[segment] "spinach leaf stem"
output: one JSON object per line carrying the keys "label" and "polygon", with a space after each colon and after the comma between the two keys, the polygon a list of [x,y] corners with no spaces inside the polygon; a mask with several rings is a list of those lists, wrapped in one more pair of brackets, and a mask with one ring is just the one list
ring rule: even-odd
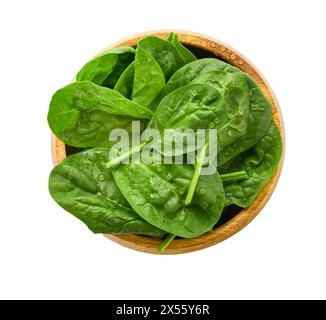
{"label": "spinach leaf stem", "polygon": [[235,172],[223,174],[220,175],[223,183],[227,183],[236,181],[240,180],[244,180],[249,178],[249,177],[246,172],[247,171],[237,171],[239,172]]}
{"label": "spinach leaf stem", "polygon": [[164,252],[165,250],[169,245],[175,237],[176,235],[173,234],[169,234],[158,246],[157,248],[157,252],[160,254]]}
{"label": "spinach leaf stem", "polygon": [[106,168],[110,169],[111,168],[115,167],[121,163],[124,160],[128,158],[133,154],[137,152],[141,151],[148,142],[144,142],[139,145],[135,147],[115,158],[111,160],[106,164]]}
{"label": "spinach leaf stem", "polygon": [[206,143],[203,148],[201,150],[196,162],[194,174],[191,181],[187,195],[185,200],[185,204],[186,206],[190,205],[193,198],[194,192],[195,192],[198,181],[202,167],[204,163],[207,145]]}

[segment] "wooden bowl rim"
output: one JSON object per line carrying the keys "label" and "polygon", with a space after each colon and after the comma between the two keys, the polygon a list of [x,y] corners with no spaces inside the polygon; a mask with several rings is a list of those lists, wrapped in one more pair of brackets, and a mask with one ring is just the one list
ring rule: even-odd
{"label": "wooden bowl rim", "polygon": [[[176,254],[192,252],[209,247],[223,241],[236,233],[242,229],[254,219],[261,211],[271,196],[277,184],[282,168],[284,157],[285,138],[284,135],[284,126],[280,108],[277,100],[273,92],[265,79],[253,64],[246,57],[230,46],[217,39],[199,33],[181,30],[168,30],[157,30],[136,34],[118,41],[104,48],[98,54],[108,49],[115,47],[124,45],[135,46],[140,38],[151,35],[166,38],[169,33],[173,32],[177,34],[183,44],[199,48],[210,52],[232,65],[237,67],[251,76],[258,84],[272,105],[273,120],[280,131],[283,143],[282,156],[276,171],[267,183],[261,192],[249,208],[243,209],[234,217],[222,225],[210,232],[193,239],[174,239],[163,254]],[[115,242],[128,248],[147,253],[157,253],[156,247],[162,241],[143,236],[135,235],[120,235],[104,234],[105,237]],[[66,156],[65,144],[52,134],[52,155],[54,164],[61,162]]]}

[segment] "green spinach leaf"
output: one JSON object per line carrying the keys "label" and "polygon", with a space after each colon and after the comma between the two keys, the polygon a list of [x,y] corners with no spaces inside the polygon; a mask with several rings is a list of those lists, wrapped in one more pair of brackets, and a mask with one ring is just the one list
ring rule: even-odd
{"label": "green spinach leaf", "polygon": [[168,81],[173,74],[180,68],[185,64],[183,57],[173,43],[154,36],[149,36],[139,41],[137,45],[136,54],[136,61],[137,59],[137,49],[141,48],[152,56],[159,65],[164,75],[166,81]]}
{"label": "green spinach leaf", "polygon": [[177,35],[172,32],[173,33],[170,33],[167,39],[167,41],[171,42],[176,47],[180,54],[183,58],[184,62],[184,64],[187,64],[193,61],[197,60],[197,59],[193,53],[181,44]]}
{"label": "green spinach leaf", "polygon": [[153,113],[145,107],[129,100],[124,97],[117,91],[105,88],[88,81],[72,83],[56,92],[52,98],[48,115],[48,119],[49,125],[52,131],[56,136],[69,145],[77,147],[90,147],[107,146],[109,142],[108,137],[112,129],[119,128],[124,128],[128,130],[131,128],[131,121],[137,119],[150,119]]}
{"label": "green spinach leaf", "polygon": [[222,165],[226,163],[237,155],[243,152],[248,149],[254,145],[259,141],[266,135],[271,124],[272,118],[272,111],[270,103],[254,81],[247,75],[243,74],[246,79],[249,88],[250,102],[248,120],[247,126],[247,130],[246,134],[238,138],[234,142],[223,149],[223,152],[219,153],[217,159],[217,164]]}
{"label": "green spinach leaf", "polygon": [[191,84],[180,88],[172,92],[163,99],[155,112],[150,122],[149,127],[159,130],[161,133],[165,129],[185,129],[189,128],[196,129],[208,128],[210,123],[214,123],[214,119],[222,117],[225,110],[222,97],[217,90],[210,86],[205,84]]}
{"label": "green spinach leaf", "polygon": [[134,212],[119,190],[113,179],[111,171],[106,169],[105,165],[108,160],[108,156],[109,150],[105,148],[92,149],[69,156],[53,169],[49,178],[49,190],[52,197],[59,205],[82,221],[95,233],[125,234],[126,233],[141,234],[156,237],[160,237],[164,236],[165,232],[151,225]]}
{"label": "green spinach leaf", "polygon": [[[186,129],[191,128],[195,130],[200,129],[217,129],[217,152],[222,154],[224,149],[238,139],[246,134],[247,130],[249,107],[249,99],[248,88],[246,83],[241,76],[237,76],[243,81],[244,89],[240,86],[229,87],[223,91],[224,98],[215,87],[208,84],[204,84],[196,83],[187,85],[177,89],[162,99],[148,127],[157,129],[162,132],[165,129]],[[208,138],[208,133],[205,137]]]}
{"label": "green spinach leaf", "polygon": [[115,84],[123,72],[127,67],[134,59],[135,53],[135,49],[127,46],[122,47],[114,48],[107,51],[99,55],[85,64],[81,70],[78,73],[76,77],[77,81],[81,81],[88,80],[93,82],[99,85],[102,85],[109,88],[113,88]]}
{"label": "green spinach leaf", "polygon": [[165,82],[171,77],[173,73],[184,65],[184,59],[174,45],[168,41],[155,37],[151,36],[143,39],[138,42],[136,50],[133,89],[132,97],[134,101],[145,106],[150,106],[153,101],[165,86]]}
{"label": "green spinach leaf", "polygon": [[227,172],[232,172],[244,170],[248,176],[247,179],[229,183],[224,183],[225,195],[226,195],[225,206],[235,204],[244,208],[248,207],[254,200],[274,173],[280,160],[282,152],[282,142],[280,133],[273,121],[266,136],[261,139],[255,146],[233,159],[228,167]]}
{"label": "green spinach leaf", "polygon": [[195,80],[196,78],[201,77],[206,73],[215,72],[219,70],[224,70],[230,72],[241,72],[240,70],[220,60],[213,58],[203,58],[205,59],[200,59],[187,64],[175,72],[166,85],[163,91],[161,92],[160,97],[161,98],[165,96],[176,89],[188,84]]}
{"label": "green spinach leaf", "polygon": [[[236,117],[232,116],[233,120],[229,127],[225,127],[224,135],[220,134],[219,141],[221,152],[219,152],[217,162],[219,167],[237,155],[255,145],[267,132],[271,122],[272,117],[271,106],[270,104],[255,82],[249,76],[238,69],[220,60],[211,58],[206,58],[195,61],[186,65],[180,69],[173,75],[160,95],[151,106],[153,110],[162,98],[177,89],[191,83],[206,83],[211,85],[218,90],[224,95],[224,99],[230,110],[235,108],[239,110],[240,114]],[[241,78],[245,80],[247,84],[249,97],[249,110],[247,113],[245,107],[248,100],[248,96]],[[233,112],[230,113],[224,112],[223,117],[233,115]],[[229,75],[232,73],[237,73],[240,75]],[[247,126],[242,119],[246,119]]]}
{"label": "green spinach leaf", "polygon": [[146,165],[142,163],[137,164],[121,165],[113,170],[113,175],[114,179],[121,191],[132,207],[140,216],[153,225],[171,234],[186,238],[190,238],[198,236],[211,229],[217,222],[221,214],[224,204],[224,191],[221,179],[218,173],[208,176],[203,175],[199,177],[192,201],[190,206],[184,204],[188,188],[194,174],[194,169],[192,165],[166,165],[156,164]]}
{"label": "green spinach leaf", "polygon": [[148,52],[138,45],[137,47],[135,60],[134,71],[134,76],[132,96],[133,101],[148,107],[165,86],[165,80],[163,72],[159,65],[156,61],[154,57],[149,54]]}

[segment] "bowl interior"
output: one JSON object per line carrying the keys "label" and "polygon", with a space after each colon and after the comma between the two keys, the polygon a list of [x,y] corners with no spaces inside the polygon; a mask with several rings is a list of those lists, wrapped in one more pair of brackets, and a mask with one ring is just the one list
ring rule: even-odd
{"label": "bowl interior", "polygon": [[[240,230],[250,222],[262,209],[270,197],[277,183],[281,170],[283,159],[284,150],[277,170],[265,186],[261,193],[255,200],[250,207],[243,209],[236,206],[230,206],[224,213],[212,231],[194,239],[174,239],[163,254],[185,253],[205,248],[220,242],[231,236]],[[189,32],[174,31],[179,37],[181,42],[199,58],[217,58],[235,66],[253,77],[271,103],[273,112],[273,119],[280,131],[284,145],[284,133],[280,110],[277,101],[267,83],[253,65],[243,56],[235,50],[227,45],[219,41],[209,37]],[[127,235],[104,235],[109,239],[114,241],[129,248],[144,252],[155,253],[160,240],[158,240],[143,236],[125,234]],[[66,145],[57,138],[53,136],[52,150],[54,162],[59,163],[68,155],[78,152],[80,149]],[[135,46],[140,38],[150,35],[158,36],[165,39],[171,30],[168,31],[144,33],[127,39],[122,40],[104,49],[103,51],[113,47],[124,45]]]}

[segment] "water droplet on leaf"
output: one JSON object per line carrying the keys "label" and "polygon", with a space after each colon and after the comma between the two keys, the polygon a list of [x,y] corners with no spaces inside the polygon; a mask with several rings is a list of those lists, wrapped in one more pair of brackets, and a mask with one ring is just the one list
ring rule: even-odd
{"label": "water droplet on leaf", "polygon": [[97,176],[97,180],[101,182],[105,181],[106,179],[106,175],[104,174],[100,174]]}
{"label": "water droplet on leaf", "polygon": [[202,208],[207,209],[209,206],[209,204],[205,201],[200,203],[201,207],[204,207]]}

